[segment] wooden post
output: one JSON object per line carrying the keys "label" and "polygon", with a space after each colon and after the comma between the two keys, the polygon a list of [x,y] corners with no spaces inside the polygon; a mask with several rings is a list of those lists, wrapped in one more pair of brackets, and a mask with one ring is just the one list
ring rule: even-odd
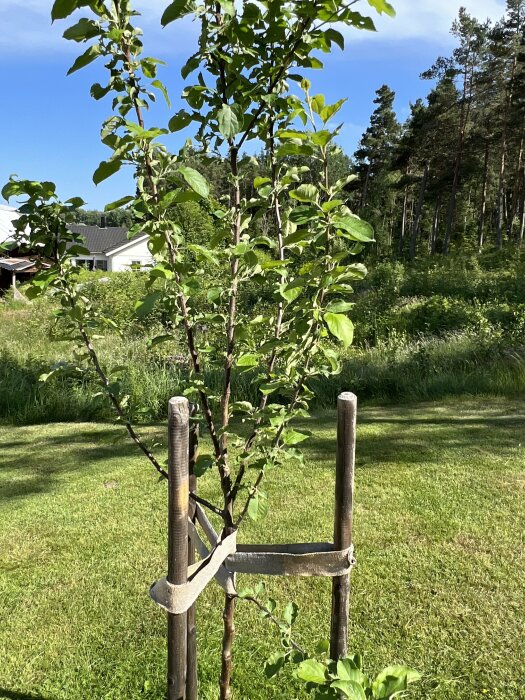
{"label": "wooden post", "polygon": [[[336,550],[344,550],[352,544],[352,526],[355,454],[357,397],[352,393],[346,392],[339,395],[337,404],[338,416],[335,497],[334,542]],[[348,629],[350,590],[350,579],[349,575],[334,577],[332,584],[332,599],[330,657],[335,660],[345,656],[348,649]]]}
{"label": "wooden post", "polygon": [[[186,692],[186,700],[197,700],[197,640],[196,613],[195,604],[188,610],[187,617],[187,643],[188,647],[187,652],[187,669]],[[189,486],[190,492],[197,493],[197,478],[194,473],[195,464],[198,454],[198,440],[199,436],[197,423],[193,423],[190,427],[189,440]],[[195,549],[191,541],[188,539],[188,565],[195,563]],[[195,503],[190,500],[189,507],[189,517],[195,523]],[[191,415],[194,416],[197,411],[197,406],[191,405]]]}
{"label": "wooden post", "polygon": [[[185,397],[176,397],[169,400],[168,447],[169,451],[168,512],[168,581],[176,586],[187,582],[188,552],[189,462],[189,403]],[[168,700],[186,700],[187,643],[187,613],[177,615],[168,613]]]}

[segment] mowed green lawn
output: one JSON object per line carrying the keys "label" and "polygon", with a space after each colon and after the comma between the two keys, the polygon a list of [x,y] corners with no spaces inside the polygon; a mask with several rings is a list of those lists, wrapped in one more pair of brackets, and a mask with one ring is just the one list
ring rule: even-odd
{"label": "mowed green lawn", "polygon": [[[411,697],[438,700],[489,698],[516,700],[524,698],[525,638],[525,402],[484,400],[360,409],[359,417],[355,535],[358,563],[353,575],[350,648],[364,652],[367,668],[376,670],[387,663],[402,662],[419,669],[425,678]],[[82,423],[0,429],[0,698],[23,700],[127,700],[164,697],[165,653],[165,617],[148,598],[149,584],[164,573],[166,558],[166,488],[129,443],[115,440],[121,429],[106,425]],[[270,473],[267,486],[271,510],[265,523],[246,525],[243,541],[302,541],[331,539],[334,471],[334,413],[325,412],[310,422],[313,433],[304,467]],[[279,645],[275,632],[247,602],[238,605],[235,657],[235,698],[255,700],[305,698],[289,676],[268,682],[262,674],[262,661]],[[282,605],[294,598],[301,608],[295,636],[308,648],[329,632],[330,582],[325,580],[268,578],[268,590]],[[221,592],[213,583],[198,605],[201,698],[215,699],[221,632]],[[215,498],[212,476],[201,483],[202,494]],[[145,431],[163,438],[162,426]],[[245,576],[239,586],[251,583]]]}

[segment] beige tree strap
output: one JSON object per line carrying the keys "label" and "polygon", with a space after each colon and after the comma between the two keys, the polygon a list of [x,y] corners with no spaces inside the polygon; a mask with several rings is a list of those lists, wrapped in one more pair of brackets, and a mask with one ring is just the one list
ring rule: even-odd
{"label": "beige tree strap", "polygon": [[165,577],[152,585],[150,589],[150,597],[161,607],[172,614],[181,614],[187,611],[196,601],[199,596],[209,583],[216,575],[225,560],[236,551],[236,543],[237,531],[217,543],[209,556],[188,568],[188,583],[177,585],[168,582]]}
{"label": "beige tree strap", "polygon": [[334,550],[334,545],[330,543],[304,543],[281,545],[237,545],[235,532],[221,540],[203,510],[197,504],[196,517],[212,546],[211,552],[199,535],[193,522],[189,520],[189,537],[202,560],[188,567],[188,580],[186,584],[176,585],[169,583],[165,577],[150,587],[150,596],[159,606],[173,614],[182,614],[192,606],[211,580],[215,578],[226,593],[233,596],[237,594],[235,573],[270,575],[314,577],[312,576],[335,577],[348,575],[355,563],[353,545],[344,550]]}
{"label": "beige tree strap", "polygon": [[[230,571],[222,564],[215,575],[215,579],[226,593],[233,596],[237,594],[236,587],[235,574]],[[190,520],[189,529],[190,538],[198,553],[201,559],[206,559],[209,555],[209,550],[199,535],[193,523]]]}
{"label": "beige tree strap", "polygon": [[236,553],[232,555],[226,560],[225,565],[229,570],[238,573],[269,575],[314,577],[312,576],[334,577],[348,575],[355,563],[352,546],[344,550],[336,551],[333,544],[325,543],[310,543],[306,544],[276,545],[238,545]]}

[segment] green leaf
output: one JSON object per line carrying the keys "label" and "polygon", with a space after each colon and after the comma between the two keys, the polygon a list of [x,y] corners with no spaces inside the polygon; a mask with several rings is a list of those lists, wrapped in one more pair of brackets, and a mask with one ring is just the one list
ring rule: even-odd
{"label": "green leaf", "polygon": [[256,522],[262,520],[267,516],[268,510],[268,505],[266,495],[259,491],[258,491],[251,500],[248,507],[248,514],[251,519]]}
{"label": "green leaf", "polygon": [[335,226],[348,234],[349,239],[362,242],[373,242],[374,238],[374,234],[373,227],[367,222],[354,215],[350,214],[343,217],[334,218],[333,222]]}
{"label": "green leaf", "polygon": [[179,168],[179,172],[183,177],[192,190],[205,199],[209,196],[209,187],[205,178],[197,171],[190,167],[184,166]]}
{"label": "green leaf", "polygon": [[311,97],[311,107],[314,113],[320,115],[321,111],[325,105],[325,98],[323,94],[319,94]]}
{"label": "green leaf", "polygon": [[345,275],[354,279],[361,280],[367,276],[368,272],[367,268],[361,263],[355,263],[346,267],[345,271]]}
{"label": "green leaf", "polygon": [[190,114],[184,110],[181,110],[173,116],[170,120],[168,125],[170,132],[176,132],[181,130],[188,126],[192,122],[192,118]]}
{"label": "green leaf", "polygon": [[332,105],[325,106],[321,111],[320,116],[323,122],[324,123],[328,122],[334,115],[338,113],[347,100],[345,99],[341,99],[336,103]]}
{"label": "green leaf", "polygon": [[301,279],[287,284],[283,284],[279,286],[279,292],[282,297],[289,302],[295,301],[301,294],[304,290],[304,283]]}
{"label": "green leaf", "polygon": [[198,244],[188,244],[187,246],[188,250],[192,252],[200,259],[210,263],[214,265],[219,265],[219,261],[216,255],[205,247]]}
{"label": "green leaf", "polygon": [[97,185],[119,171],[122,165],[122,161],[117,160],[102,161],[93,175],[93,182]]}
{"label": "green leaf", "polygon": [[256,189],[263,185],[267,184],[272,182],[271,178],[265,177],[256,177],[254,180],[254,186]]}
{"label": "green leaf", "polygon": [[363,687],[359,684],[354,681],[348,680],[337,680],[332,683],[331,687],[340,691],[343,693],[344,697],[348,698],[351,700],[367,700]]}
{"label": "green leaf", "polygon": [[374,696],[377,700],[387,700],[397,693],[406,690],[409,684],[415,682],[419,681],[421,677],[419,673],[412,669],[401,665],[394,665],[386,668],[378,674],[372,685]]}
{"label": "green leaf", "polygon": [[334,138],[335,134],[327,130],[321,130],[314,133],[311,138],[313,143],[318,146],[324,147]]}
{"label": "green leaf", "polygon": [[288,446],[296,445],[308,439],[309,435],[292,429],[285,429],[283,436],[283,443]]}
{"label": "green leaf", "polygon": [[199,67],[200,61],[196,54],[190,58],[186,63],[181,70],[181,75],[184,80],[195,70]]}
{"label": "green leaf", "polygon": [[164,97],[165,100],[168,107],[169,108],[171,108],[171,103],[167,89],[165,86],[160,80],[157,79],[152,82],[152,86],[156,88],[161,92]]}
{"label": "green leaf", "polygon": [[240,129],[239,123],[236,115],[230,106],[224,103],[218,113],[218,124],[220,133],[227,139],[233,138],[238,133]]}
{"label": "green leaf", "polygon": [[328,304],[326,308],[327,312],[338,313],[345,313],[351,310],[355,305],[354,303],[345,302],[341,301],[333,301]]}
{"label": "green leaf", "polygon": [[312,155],[314,151],[311,145],[307,144],[299,144],[291,142],[286,142],[278,148],[277,153],[277,157],[294,156],[299,155],[308,156]]}
{"label": "green leaf", "polygon": [[65,204],[69,204],[72,208],[77,208],[81,207],[87,203],[80,197],[73,197],[67,200],[66,200]]}
{"label": "green leaf", "polygon": [[342,50],[344,50],[345,44],[345,40],[343,35],[338,31],[332,28],[330,28],[325,31],[325,35],[328,40],[334,43]]}
{"label": "green leaf", "polygon": [[352,344],[354,332],[354,324],[343,314],[328,312],[324,314],[323,318],[331,334],[341,341],[346,349]]}
{"label": "green leaf", "polygon": [[65,19],[70,15],[77,9],[78,5],[78,0],[55,0],[52,8],[51,15],[52,21],[59,19]]}
{"label": "green leaf", "polygon": [[298,139],[302,141],[307,139],[307,134],[304,132],[289,130],[284,131],[279,131],[277,135],[279,139]]}
{"label": "green leaf", "polygon": [[303,184],[296,189],[290,192],[290,197],[299,201],[304,202],[315,202],[318,196],[318,192],[317,188],[313,185],[309,184]]}
{"label": "green leaf", "polygon": [[294,624],[297,618],[298,612],[299,610],[297,605],[293,602],[289,602],[285,608],[283,615],[284,620],[290,627]]}
{"label": "green leaf", "polygon": [[67,76],[86,66],[95,60],[99,56],[101,55],[101,48],[99,44],[95,44],[89,48],[86,52],[77,58],[67,73]]}
{"label": "green leaf", "polygon": [[162,16],[161,21],[162,26],[164,27],[168,24],[193,12],[195,8],[195,4],[190,0],[174,0],[165,10]]}
{"label": "green leaf", "polygon": [[366,679],[365,675],[356,666],[352,659],[346,658],[347,659],[342,659],[337,662],[337,675],[339,680],[348,681],[352,681],[361,685],[363,685]]}
{"label": "green leaf", "polygon": [[330,644],[329,640],[327,639],[321,639],[316,645],[315,650],[317,654],[325,654],[329,652]]}
{"label": "green leaf", "polygon": [[72,40],[78,42],[86,41],[99,35],[101,31],[100,26],[92,20],[86,18],[82,18],[74,25],[69,28],[64,32],[63,37],[68,40]]}
{"label": "green leaf", "polygon": [[237,363],[236,362],[237,367],[241,367],[248,368],[256,366],[259,364],[259,356],[255,354],[244,354],[238,358]]}
{"label": "green leaf", "polygon": [[89,249],[88,249],[83,246],[78,244],[73,244],[68,250],[69,255],[74,256],[80,255],[84,256],[88,256],[91,254],[90,253]]}
{"label": "green leaf", "polygon": [[372,19],[368,16],[364,16],[358,12],[348,12],[346,18],[346,23],[351,25],[358,29],[363,30],[376,32],[376,28]]}
{"label": "green leaf", "polygon": [[229,0],[219,0],[219,3],[221,7],[223,12],[228,15],[233,16],[235,15],[235,6],[233,1]]}
{"label": "green leaf", "polygon": [[330,200],[325,202],[321,205],[322,209],[325,213],[328,213],[334,209],[344,204],[343,200],[339,200],[335,199],[334,200]]}
{"label": "green leaf", "polygon": [[378,13],[382,14],[385,13],[391,17],[395,17],[396,13],[394,7],[390,3],[385,0],[368,0],[369,5],[370,5],[376,9]]}
{"label": "green leaf", "polygon": [[298,678],[307,682],[322,685],[326,682],[326,669],[324,665],[313,659],[308,659],[300,663],[295,673]]}
{"label": "green leaf", "polygon": [[103,87],[100,83],[95,83],[91,86],[90,93],[94,100],[99,100],[104,97],[110,92],[111,88],[110,86]]}
{"label": "green leaf", "polygon": [[194,472],[195,476],[200,477],[204,475],[215,463],[214,459],[209,455],[199,455],[196,460],[194,468]]}
{"label": "green leaf", "polygon": [[167,342],[173,342],[174,338],[174,336],[170,334],[165,334],[163,335],[157,336],[151,339],[148,344],[151,348],[164,343]]}
{"label": "green leaf", "polygon": [[155,290],[149,294],[141,300],[136,303],[135,308],[135,312],[138,317],[142,318],[146,316],[153,311],[156,304],[162,295],[161,291]]}
{"label": "green leaf", "polygon": [[319,211],[315,207],[307,206],[299,206],[292,210],[289,215],[289,220],[299,226],[302,226],[319,217]]}
{"label": "green leaf", "polygon": [[264,671],[266,678],[270,679],[277,675],[284,666],[286,659],[285,653],[281,652],[274,652],[265,662],[264,667]]}
{"label": "green leaf", "polygon": [[135,197],[131,196],[125,196],[118,200],[106,205],[104,210],[107,212],[112,211],[116,209],[126,205],[133,201],[134,201]]}

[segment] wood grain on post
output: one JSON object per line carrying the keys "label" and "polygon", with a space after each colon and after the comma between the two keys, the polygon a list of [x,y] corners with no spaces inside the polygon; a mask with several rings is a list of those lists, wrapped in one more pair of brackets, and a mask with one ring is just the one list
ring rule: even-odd
{"label": "wood grain on post", "polygon": [[[194,605],[188,610],[187,617],[187,669],[186,692],[186,700],[197,700],[197,681],[198,677],[197,660],[197,638],[196,615],[196,606]],[[190,424],[189,443],[189,488],[191,493],[197,493],[197,478],[194,473],[195,465],[198,454],[198,444],[199,436],[197,423]],[[188,565],[195,563],[195,547],[189,538],[188,540]],[[189,506],[189,516],[192,521],[195,522],[196,503],[190,499]],[[190,411],[193,417],[197,411],[197,406],[192,405]]]}
{"label": "wood grain on post", "polygon": [[[176,397],[169,400],[168,430],[169,467],[168,472],[168,581],[176,586],[187,582],[188,554],[189,469],[189,403],[185,397]],[[176,615],[168,613],[168,700],[186,700],[187,643],[187,613]]]}
{"label": "wood grain on post", "polygon": [[[344,550],[352,544],[352,529],[356,428],[357,397],[352,393],[346,392],[339,395],[337,405],[338,416],[337,429],[337,444],[335,498],[334,537],[335,550]],[[350,579],[349,575],[334,577],[332,581],[332,603],[330,649],[330,657],[335,660],[347,655],[350,590]]]}

